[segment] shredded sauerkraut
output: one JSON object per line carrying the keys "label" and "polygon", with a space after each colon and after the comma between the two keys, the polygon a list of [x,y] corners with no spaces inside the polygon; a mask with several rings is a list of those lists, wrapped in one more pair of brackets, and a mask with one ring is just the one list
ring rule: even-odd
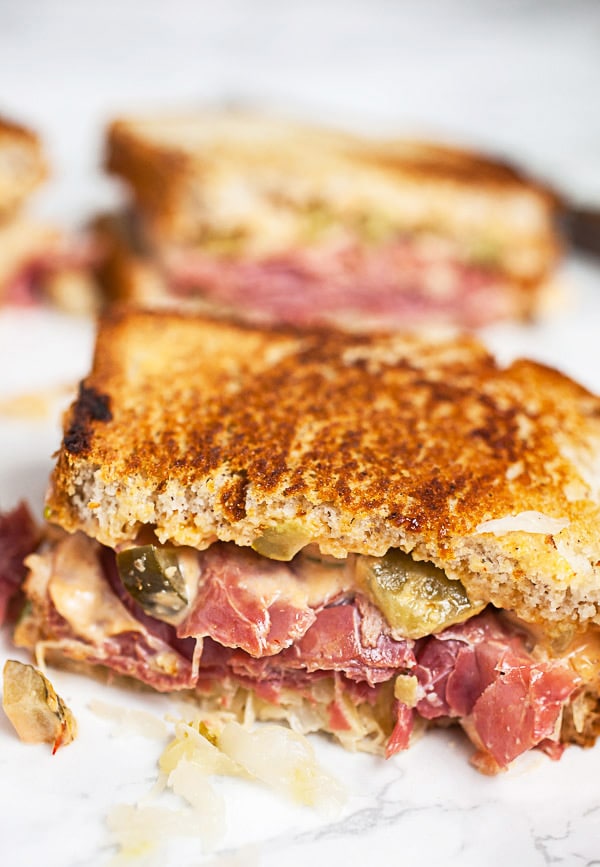
{"label": "shredded sauerkraut", "polygon": [[151,854],[157,854],[169,838],[180,837],[198,837],[200,832],[198,822],[198,814],[196,810],[184,809],[171,809],[157,806],[135,805],[119,805],[110,812],[107,818],[107,824],[119,853],[110,861],[110,867],[130,867],[135,861]]}
{"label": "shredded sauerkraut", "polygon": [[[213,848],[224,835],[226,828],[226,803],[214,785],[214,777],[239,777],[264,783],[274,791],[304,805],[328,809],[340,807],[346,798],[342,787],[319,766],[312,746],[303,735],[285,726],[256,722],[257,708],[249,693],[243,700],[237,695],[236,710],[186,704],[187,718],[173,720],[173,737],[159,757],[159,777],[150,794],[135,805],[119,805],[108,815],[108,825],[119,852],[112,867],[127,863],[128,859],[154,853],[171,837],[195,836],[207,850]],[[166,790],[184,801],[179,811],[156,806],[152,802]],[[116,717],[112,709],[108,717]]]}
{"label": "shredded sauerkraut", "polygon": [[[250,724],[254,719],[267,722],[286,722],[293,731],[303,735],[315,732],[327,732],[333,736],[348,750],[385,756],[385,747],[392,729],[389,711],[391,694],[383,694],[375,704],[364,702],[357,703],[345,692],[336,692],[334,677],[317,679],[304,691],[283,687],[279,690],[277,703],[266,700],[251,691],[231,681],[224,682],[208,696],[203,697],[200,709],[204,719],[209,714]],[[346,724],[344,729],[332,728],[329,709],[335,699],[343,712]],[[198,708],[196,704],[180,703],[181,716],[189,715],[191,708]]]}
{"label": "shredded sauerkraut", "polygon": [[165,722],[149,712],[130,708],[126,708],[99,700],[93,700],[88,703],[88,708],[97,716],[114,723],[118,728],[119,733],[130,733],[157,740],[163,739],[168,736],[169,730]]}
{"label": "shredded sauerkraut", "polygon": [[559,533],[569,525],[570,521],[565,518],[554,518],[538,511],[531,510],[501,518],[488,520],[481,523],[476,527],[475,533],[491,533],[495,535],[502,535],[512,532],[525,532],[552,535]]}

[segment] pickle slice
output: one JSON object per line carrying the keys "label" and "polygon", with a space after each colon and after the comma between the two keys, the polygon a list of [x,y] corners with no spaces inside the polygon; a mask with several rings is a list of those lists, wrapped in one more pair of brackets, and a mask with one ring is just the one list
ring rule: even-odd
{"label": "pickle slice", "polygon": [[485,608],[485,603],[470,600],[461,581],[449,579],[444,572],[430,563],[414,561],[410,556],[394,548],[380,558],[361,556],[357,558],[356,573],[357,583],[384,615],[397,637],[417,639],[440,631],[446,627],[463,621]]}
{"label": "pickle slice", "polygon": [[254,540],[252,547],[256,552],[270,559],[281,561],[289,561],[303,548],[311,541],[310,537],[298,522],[290,521],[266,529],[261,536]]}
{"label": "pickle slice", "polygon": [[60,746],[67,745],[75,738],[77,730],[76,722],[71,711],[54,689],[50,681],[33,666],[8,659],[4,666],[3,707],[21,740],[30,743],[39,743],[44,742],[52,744],[54,753]]}
{"label": "pickle slice", "polygon": [[179,567],[176,549],[145,545],[125,549],[117,553],[117,567],[124,587],[146,613],[159,619],[171,617],[184,609],[188,602],[185,582]]}

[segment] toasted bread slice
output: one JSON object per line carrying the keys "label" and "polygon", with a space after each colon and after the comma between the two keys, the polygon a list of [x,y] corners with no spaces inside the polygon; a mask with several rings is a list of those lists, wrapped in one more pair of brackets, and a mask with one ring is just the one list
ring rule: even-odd
{"label": "toasted bread slice", "polygon": [[421,233],[442,237],[454,245],[464,260],[489,263],[529,287],[544,279],[555,265],[558,249],[554,220],[557,201],[553,193],[503,163],[467,151],[416,141],[376,141],[256,115],[232,112],[200,112],[196,114],[122,118],[113,123],[108,132],[106,166],[131,186],[154,244],[158,246],[194,247],[217,254],[262,257],[351,235],[374,244],[393,236]]}
{"label": "toasted bread slice", "polygon": [[43,155],[40,139],[31,131],[0,116],[0,220],[4,220],[16,210],[30,193],[47,175],[47,166]]}
{"label": "toasted bread slice", "polygon": [[270,532],[291,533],[339,558],[353,552],[379,556],[394,546],[435,564],[462,581],[471,597],[514,611],[523,620],[548,626],[600,622],[600,574],[597,529],[600,519],[600,400],[556,371],[530,361],[518,361],[503,370],[480,344],[469,338],[345,335],[329,331],[268,330],[180,314],[114,310],[102,319],[93,367],[66,419],[65,435],[47,500],[49,517],[70,531],[79,529],[111,547],[134,539],[142,526],[151,526],[160,540],[204,549],[217,539],[254,546]]}

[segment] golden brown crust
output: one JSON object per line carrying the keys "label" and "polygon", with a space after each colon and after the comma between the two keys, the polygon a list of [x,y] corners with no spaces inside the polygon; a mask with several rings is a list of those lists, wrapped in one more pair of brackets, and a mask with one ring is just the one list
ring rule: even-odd
{"label": "golden brown crust", "polygon": [[4,219],[13,214],[30,192],[43,180],[47,177],[48,171],[40,140],[34,132],[4,117],[0,117],[0,219]]}
{"label": "golden brown crust", "polygon": [[[461,184],[534,191],[544,198],[549,206],[558,207],[562,203],[556,191],[527,175],[520,169],[506,161],[463,148],[415,139],[363,139],[342,133],[290,123],[285,125],[287,142],[301,141],[304,147],[345,156],[353,160],[376,166],[392,175],[413,174]],[[205,168],[209,170],[214,151],[219,149],[220,139],[216,132],[214,142],[208,134],[203,144],[175,140],[162,140],[144,129],[143,121],[138,127],[135,118],[122,118],[114,121],[108,126],[105,164],[108,170],[126,179],[133,186],[144,206],[168,209],[176,197],[177,187],[189,172],[195,170],[205,161]],[[269,119],[265,117],[263,140],[253,148],[257,160],[260,147],[269,146]],[[233,130],[229,139],[221,133],[224,149],[235,152],[236,144]],[[211,115],[198,115],[195,119],[199,125],[211,123]],[[165,116],[165,126],[178,121],[177,117]],[[240,141],[240,157],[247,155],[248,148]],[[250,116],[252,124],[260,123],[262,118]],[[280,137],[282,123],[274,127]],[[279,145],[279,138],[274,138],[274,149]],[[217,116],[216,123],[222,123],[222,117]],[[234,115],[243,120],[244,115]]]}
{"label": "golden brown crust", "polygon": [[555,190],[528,175],[520,168],[504,160],[463,148],[417,140],[395,140],[391,139],[374,145],[365,157],[391,170],[407,171],[471,185],[534,190],[544,197],[550,206],[558,208],[561,204],[561,199]]}
{"label": "golden brown crust", "polygon": [[[482,346],[469,338],[441,340],[402,336],[349,336],[326,331],[267,330],[183,315],[112,311],[103,319],[92,373],[66,421],[66,433],[48,500],[52,518],[69,530],[80,529],[110,545],[133,537],[141,524],[153,524],[160,538],[204,548],[217,537],[248,545],[268,527],[294,521],[325,551],[341,556],[350,551],[380,555],[395,545],[434,562],[465,583],[473,596],[517,611],[524,620],[597,620],[600,603],[599,496],[600,400],[558,372],[526,360],[501,370]],[[480,523],[534,512],[543,529],[500,532],[478,529]]]}
{"label": "golden brown crust", "polygon": [[39,146],[39,138],[32,130],[11,120],[4,116],[0,116],[0,137],[14,139],[18,139],[31,145]]}
{"label": "golden brown crust", "polygon": [[163,215],[161,221],[166,223],[170,213],[177,210],[178,202],[182,195],[181,190],[192,164],[190,156],[181,151],[164,147],[146,140],[129,127],[127,121],[116,120],[109,127],[107,133],[107,150],[105,164],[109,171],[123,178],[131,185],[143,209],[155,215]]}

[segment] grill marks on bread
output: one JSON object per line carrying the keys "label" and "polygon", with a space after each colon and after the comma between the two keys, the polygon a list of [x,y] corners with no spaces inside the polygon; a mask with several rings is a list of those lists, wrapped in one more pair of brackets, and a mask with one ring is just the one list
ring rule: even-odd
{"label": "grill marks on bread", "polygon": [[[220,504],[232,522],[243,520],[249,485],[256,496],[301,495],[314,502],[330,503],[358,515],[377,510],[389,519],[420,527],[456,512],[459,503],[471,513],[480,511],[479,502],[490,495],[501,499],[505,469],[521,460],[530,485],[546,478],[553,459],[559,459],[548,427],[560,425],[560,409],[554,410],[554,398],[526,393],[526,379],[541,372],[537,365],[527,363],[502,371],[482,348],[471,339],[428,345],[415,339],[398,337],[351,337],[320,331],[299,335],[288,329],[272,332],[174,315],[135,314],[130,318],[118,314],[104,322],[94,373],[83,387],[72,411],[64,442],[66,453],[85,456],[109,472],[112,464],[124,478],[141,472],[158,482],[168,478],[187,485],[226,468],[230,480],[220,489]],[[536,507],[543,511],[547,499],[540,490]],[[555,383],[559,375],[546,370],[544,378]]]}

